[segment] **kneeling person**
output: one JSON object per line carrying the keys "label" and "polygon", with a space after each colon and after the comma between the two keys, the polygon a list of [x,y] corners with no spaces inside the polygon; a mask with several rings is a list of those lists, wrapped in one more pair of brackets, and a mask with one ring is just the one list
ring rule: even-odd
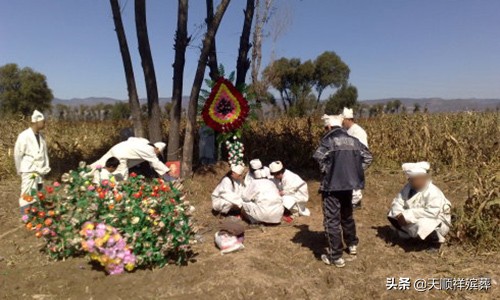
{"label": "kneeling person", "polygon": [[269,165],[271,175],[272,175],[283,199],[283,206],[292,213],[297,213],[301,216],[310,216],[310,211],[306,207],[309,197],[307,183],[296,174],[291,171],[284,168],[283,164],[279,161],[275,161]]}
{"label": "kneeling person", "polygon": [[445,242],[445,236],[449,231],[451,223],[451,214],[450,216],[451,205],[439,188],[432,183],[429,173],[430,165],[427,161],[418,163],[406,163],[401,166],[408,178],[408,182],[394,200],[388,215],[388,219],[397,230],[401,237],[412,238],[417,238],[429,242],[431,250],[439,249],[440,244]]}
{"label": "kneeling person", "polygon": [[241,181],[242,175],[244,171],[244,167],[240,165],[233,165],[230,170],[222,179],[211,195],[213,211],[225,214],[229,213],[232,210],[237,210],[241,209],[243,201],[241,197],[242,190]]}
{"label": "kneeling person", "polygon": [[284,213],[284,209],[279,191],[274,182],[267,178],[265,170],[261,169],[254,172],[254,179],[243,193],[242,198],[243,198],[242,211],[243,216],[251,223],[261,223],[276,224],[280,223]]}
{"label": "kneeling person", "polygon": [[115,157],[111,157],[105,162],[105,167],[101,169],[94,172],[94,177],[93,182],[96,184],[100,184],[103,182],[102,181],[106,180],[110,181],[114,183],[116,182],[115,178],[113,174],[117,169],[120,164],[120,161]]}

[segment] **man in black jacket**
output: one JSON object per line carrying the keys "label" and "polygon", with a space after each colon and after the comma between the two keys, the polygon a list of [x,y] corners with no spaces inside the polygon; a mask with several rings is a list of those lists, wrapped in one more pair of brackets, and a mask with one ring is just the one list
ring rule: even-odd
{"label": "man in black jacket", "polygon": [[324,224],[329,246],[329,254],[322,255],[322,259],[326,264],[341,267],[345,267],[345,262],[342,257],[344,240],[350,254],[356,256],[358,240],[353,216],[352,197],[352,191],[363,189],[365,184],[364,171],[372,163],[372,156],[369,150],[357,139],[349,135],[346,130],[342,128],[342,117],[324,115],[323,119],[327,132],[323,137],[320,144],[313,157],[319,164],[323,177],[320,188],[323,200]]}

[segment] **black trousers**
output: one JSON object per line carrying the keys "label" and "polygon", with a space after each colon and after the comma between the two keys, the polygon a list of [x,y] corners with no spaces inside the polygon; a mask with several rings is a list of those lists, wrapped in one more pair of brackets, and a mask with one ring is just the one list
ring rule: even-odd
{"label": "black trousers", "polygon": [[352,190],[347,191],[323,192],[323,202],[324,224],[326,235],[330,250],[329,258],[335,260],[342,257],[344,247],[343,246],[343,240],[347,246],[357,245],[359,241],[356,234],[355,222],[353,217],[352,196]]}
{"label": "black trousers", "polygon": [[[439,243],[439,238],[437,233],[435,229],[434,231],[425,238],[424,241],[431,243]],[[392,217],[388,217],[389,222],[398,230],[408,234],[402,227],[396,219]]]}

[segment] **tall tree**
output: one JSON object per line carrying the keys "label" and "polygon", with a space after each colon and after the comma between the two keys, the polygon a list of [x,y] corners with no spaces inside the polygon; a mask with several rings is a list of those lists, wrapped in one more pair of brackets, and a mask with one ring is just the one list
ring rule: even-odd
{"label": "tall tree", "polygon": [[124,68],[127,86],[129,100],[129,104],[134,130],[134,135],[138,137],[144,137],[145,135],[141,119],[141,113],[139,100],[136,85],[134,72],[130,54],[122,20],[120,6],[118,0],[110,0],[115,28],[118,40]]}
{"label": "tall tree", "polygon": [[314,83],[317,93],[317,102],[319,103],[322,94],[325,88],[330,87],[334,87],[337,89],[346,84],[349,78],[350,69],[335,52],[331,51],[326,51],[317,57],[314,64],[315,64]]}
{"label": "tall tree", "polygon": [[189,176],[192,172],[193,151],[196,129],[196,120],[198,100],[206,68],[207,61],[210,51],[212,43],[215,37],[221,21],[226,10],[229,4],[230,0],[222,0],[218,6],[213,19],[209,26],[207,26],[207,31],[203,39],[203,43],[191,92],[187,115],[186,129],[183,150],[181,171],[182,169],[182,176]]}
{"label": "tall tree", "polygon": [[264,0],[264,4],[261,4],[261,0],[256,0],[255,5],[255,22],[253,34],[252,39],[251,70],[252,86],[257,98],[257,102],[260,102],[261,98],[266,94],[267,87],[266,89],[259,80],[259,75],[261,66],[262,58],[262,50],[263,30],[265,25],[268,21],[270,16],[270,11],[272,6],[273,0]]}
{"label": "tall tree", "polygon": [[357,106],[357,101],[358,95],[357,88],[350,84],[343,86],[339,89],[332,95],[330,97],[328,101],[326,102],[325,111],[326,114],[337,114],[341,113],[343,108],[346,107],[352,108]]}
{"label": "tall tree", "polygon": [[149,127],[149,140],[152,142],[162,141],[162,120],[161,111],[159,103],[157,84],[153,61],[149,41],[147,29],[145,0],[135,0],[135,17],[139,49],[146,87],[148,107]]}
{"label": "tall tree", "polygon": [[236,86],[241,87],[245,82],[247,72],[250,66],[250,61],[248,58],[248,53],[251,47],[250,42],[250,37],[252,26],[255,8],[255,0],[247,0],[246,9],[244,9],[244,22],[242,32],[240,39],[239,49],[236,67]]}
{"label": "tall tree", "polygon": [[15,114],[20,113],[26,116],[30,115],[35,109],[42,110],[50,110],[53,97],[52,91],[48,86],[45,75],[37,72],[32,69],[27,67],[20,69],[17,64],[6,64],[0,68],[0,112],[3,114]]}
{"label": "tall tree", "polygon": [[[209,69],[209,76],[214,82],[220,77],[219,70],[216,48],[216,42],[215,37],[211,44],[207,62]],[[205,21],[207,28],[212,24],[214,17],[214,5],[213,0],[206,0],[206,8],[207,16]]]}
{"label": "tall tree", "polygon": [[188,14],[188,0],[178,0],[177,29],[175,39],[175,60],[173,66],[173,85],[170,115],[170,122],[168,143],[167,156],[167,160],[172,161],[180,159],[180,123],[182,111],[183,83],[183,77],[184,73],[186,48],[190,41],[187,30]]}

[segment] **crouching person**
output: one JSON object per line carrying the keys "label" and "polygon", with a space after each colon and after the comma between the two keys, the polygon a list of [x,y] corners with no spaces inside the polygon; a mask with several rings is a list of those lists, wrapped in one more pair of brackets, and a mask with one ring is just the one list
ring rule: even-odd
{"label": "crouching person", "polygon": [[417,238],[430,244],[429,250],[434,251],[439,250],[441,243],[445,242],[445,236],[449,231],[451,223],[451,205],[440,189],[433,184],[429,173],[430,165],[427,161],[417,163],[406,163],[401,166],[408,178],[408,182],[393,201],[388,216],[389,221],[396,229],[401,238]]}
{"label": "crouching person", "polygon": [[222,179],[211,195],[212,203],[213,210],[218,213],[225,214],[229,213],[231,211],[238,211],[241,209],[243,201],[241,197],[242,189],[241,183],[242,175],[244,171],[244,166],[238,165],[232,165],[230,170]]}
{"label": "crouching person", "polygon": [[242,215],[251,223],[256,223],[279,224],[283,216],[284,209],[281,197],[279,191],[274,182],[267,178],[266,170],[262,169],[254,171],[254,179],[243,193]]}
{"label": "crouching person", "polygon": [[283,206],[293,214],[297,214],[300,216],[310,216],[310,212],[306,205],[309,199],[307,183],[298,175],[289,170],[285,169],[281,161],[272,162],[269,167],[271,173],[283,199]]}

